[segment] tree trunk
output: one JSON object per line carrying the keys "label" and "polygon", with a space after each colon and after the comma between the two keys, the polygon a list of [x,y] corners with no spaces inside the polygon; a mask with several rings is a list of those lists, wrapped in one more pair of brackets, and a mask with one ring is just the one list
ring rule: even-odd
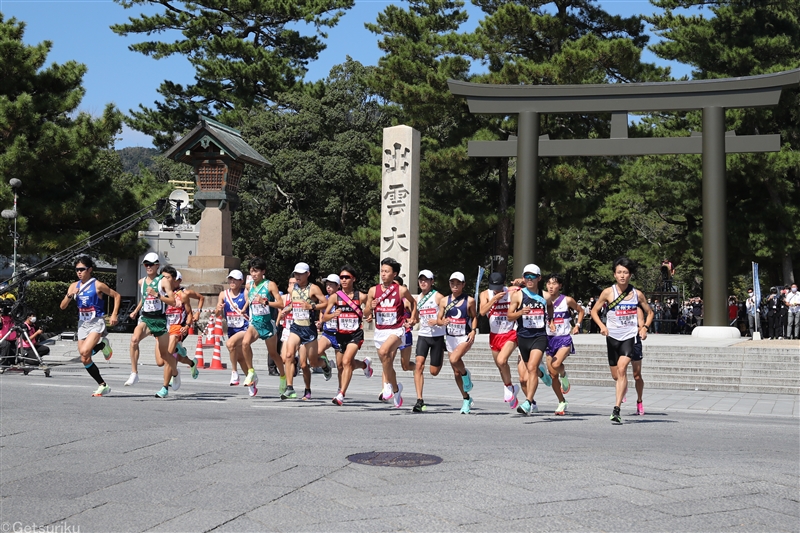
{"label": "tree trunk", "polygon": [[508,213],[510,192],[508,173],[509,158],[498,158],[499,182],[499,198],[497,232],[495,255],[501,258],[499,261],[493,259],[493,266],[496,271],[501,272],[505,275],[507,273],[508,261],[511,245],[512,237],[512,228],[511,219]]}
{"label": "tree trunk", "polygon": [[791,285],[795,283],[795,279],[793,269],[793,263],[792,258],[790,253],[785,253],[782,261],[782,265],[783,275],[782,277],[784,285]]}

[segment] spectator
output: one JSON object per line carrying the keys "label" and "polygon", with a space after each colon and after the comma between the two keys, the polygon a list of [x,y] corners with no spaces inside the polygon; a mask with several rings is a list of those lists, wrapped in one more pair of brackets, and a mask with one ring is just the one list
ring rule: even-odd
{"label": "spectator", "polygon": [[699,297],[695,297],[692,302],[692,308],[695,324],[697,326],[703,326],[703,300]]}
{"label": "spectator", "polygon": [[800,339],[800,294],[796,283],[791,285],[791,287],[785,299],[788,310],[788,319],[786,337],[793,339]]}
{"label": "spectator", "polygon": [[782,333],[780,330],[780,319],[782,310],[784,306],[784,301],[776,286],[770,289],[770,295],[766,298],[765,307],[766,305],[768,326],[766,339],[778,339],[782,338]]}
{"label": "spectator", "polygon": [[[50,350],[48,346],[40,344],[38,340],[44,331],[40,328],[36,329],[35,325],[36,321],[36,317],[35,313],[29,312],[23,324],[28,336],[33,343],[40,357],[42,357],[49,354]],[[38,360],[31,345],[24,335],[20,340],[20,345],[23,351],[26,364],[38,364]]]}
{"label": "spectator", "polygon": [[654,312],[654,329],[655,333],[661,333],[661,321],[663,317],[663,309],[658,299],[653,300],[652,308]]}
{"label": "spectator", "polygon": [[754,293],[752,288],[748,288],[747,292],[748,296],[745,303],[748,323],[748,336],[752,337],[754,330],[755,332],[756,316],[759,310],[759,307],[755,301]]}
{"label": "spectator", "polygon": [[783,301],[783,306],[781,310],[780,321],[780,326],[779,338],[789,338],[790,336],[787,330],[788,326],[789,312],[788,303],[787,299],[790,292],[790,286],[786,285],[781,291],[781,297]]}
{"label": "spectator", "polygon": [[661,267],[662,287],[664,292],[672,292],[673,285],[672,278],[674,277],[675,271],[673,264],[666,258],[661,262]]}
{"label": "spectator", "polygon": [[738,315],[738,303],[736,298],[733,294],[729,297],[728,304],[729,326],[737,327]]}

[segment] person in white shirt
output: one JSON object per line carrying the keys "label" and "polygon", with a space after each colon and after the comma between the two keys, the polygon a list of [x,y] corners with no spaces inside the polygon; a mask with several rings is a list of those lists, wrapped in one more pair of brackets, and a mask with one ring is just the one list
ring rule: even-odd
{"label": "person in white shirt", "polygon": [[800,339],[800,294],[796,283],[791,285],[791,289],[787,294],[785,299],[788,310],[788,318],[786,336],[791,339]]}

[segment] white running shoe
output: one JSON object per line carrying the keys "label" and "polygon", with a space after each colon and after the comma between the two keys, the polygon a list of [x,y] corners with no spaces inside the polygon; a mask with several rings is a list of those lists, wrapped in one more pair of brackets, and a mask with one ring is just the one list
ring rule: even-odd
{"label": "white running shoe", "polygon": [[332,403],[339,406],[342,406],[344,398],[341,392],[340,390],[332,400]]}
{"label": "white running shoe", "polygon": [[367,378],[371,378],[373,374],[373,368],[372,370],[371,360],[369,357],[365,357],[364,362],[366,366],[364,370],[364,373]]}
{"label": "white running shoe", "polygon": [[132,372],[128,379],[124,384],[124,386],[132,386],[139,382],[139,378],[138,373],[134,372]]}
{"label": "white running shoe", "polygon": [[238,386],[239,384],[239,376],[238,372],[234,371],[233,370],[231,377],[230,386]]}
{"label": "white running shoe", "polygon": [[248,386],[248,393],[250,397],[254,397],[257,395],[258,391],[258,390],[255,384],[253,385]]}
{"label": "white running shoe", "polygon": [[179,370],[175,369],[178,371],[178,374],[172,377],[170,381],[170,387],[175,391],[179,390],[181,385],[181,380]]}
{"label": "white running shoe", "polygon": [[[398,382],[398,391],[393,395],[394,407],[398,408],[402,407],[403,403],[403,400],[401,394],[403,389],[403,385],[402,384]],[[391,391],[391,386],[390,389]]]}
{"label": "white running shoe", "polygon": [[515,395],[515,389],[519,390],[518,389],[517,387],[513,385],[510,387],[504,385],[504,402],[508,403],[512,401]]}
{"label": "white running shoe", "polygon": [[388,400],[393,398],[394,394],[392,385],[389,383],[385,383],[384,386],[383,392],[383,396],[384,400]]}

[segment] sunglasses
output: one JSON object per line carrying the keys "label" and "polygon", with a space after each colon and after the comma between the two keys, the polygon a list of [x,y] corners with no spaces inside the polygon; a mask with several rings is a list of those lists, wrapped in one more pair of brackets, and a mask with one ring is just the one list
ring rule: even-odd
{"label": "sunglasses", "polygon": [[534,280],[540,277],[538,276],[540,275],[532,274],[524,274],[524,279],[529,280]]}
{"label": "sunglasses", "polygon": [[340,279],[344,280],[345,279],[353,279],[353,276],[349,275],[339,275]]}
{"label": "sunglasses", "polygon": [[154,263],[145,261],[143,263],[145,267],[152,267],[160,263]]}
{"label": "sunglasses", "polygon": [[76,272],[83,272],[89,269],[86,267],[77,267],[75,268]]}

